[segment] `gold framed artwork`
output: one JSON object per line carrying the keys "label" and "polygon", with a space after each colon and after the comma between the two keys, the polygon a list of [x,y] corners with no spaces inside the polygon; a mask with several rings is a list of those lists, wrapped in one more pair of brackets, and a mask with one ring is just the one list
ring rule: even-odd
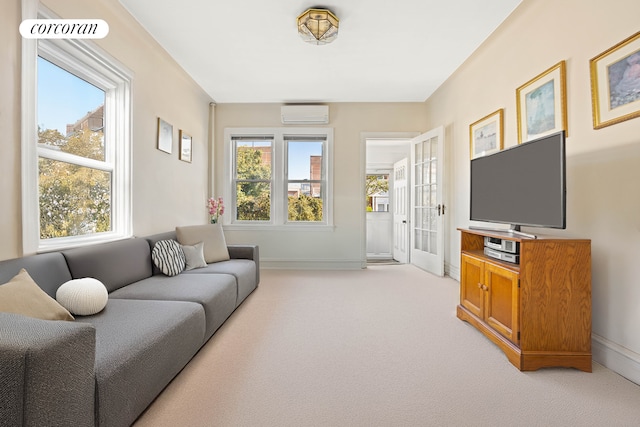
{"label": "gold framed artwork", "polygon": [[593,124],[595,130],[640,116],[640,31],[590,60]]}
{"label": "gold framed artwork", "polygon": [[173,138],[173,126],[162,119],[158,117],[157,134],[157,149],[164,152],[171,154],[172,150]]}
{"label": "gold framed artwork", "polygon": [[179,156],[180,160],[191,163],[192,159],[192,137],[182,130],[179,131],[180,149]]}
{"label": "gold framed artwork", "polygon": [[470,140],[470,155],[471,159],[482,156],[494,153],[503,149],[504,113],[504,109],[500,109],[471,124],[469,128]]}
{"label": "gold framed artwork", "polygon": [[518,130],[518,144],[563,130],[568,137],[566,85],[566,64],[563,60],[516,89],[516,99]]}

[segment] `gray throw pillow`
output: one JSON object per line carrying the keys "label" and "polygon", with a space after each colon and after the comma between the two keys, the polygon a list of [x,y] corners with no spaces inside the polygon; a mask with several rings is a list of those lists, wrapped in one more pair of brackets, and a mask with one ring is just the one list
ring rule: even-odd
{"label": "gray throw pillow", "polygon": [[184,253],[186,260],[186,270],[190,270],[207,266],[204,256],[203,248],[204,246],[204,242],[200,242],[194,245],[182,245],[182,249]]}

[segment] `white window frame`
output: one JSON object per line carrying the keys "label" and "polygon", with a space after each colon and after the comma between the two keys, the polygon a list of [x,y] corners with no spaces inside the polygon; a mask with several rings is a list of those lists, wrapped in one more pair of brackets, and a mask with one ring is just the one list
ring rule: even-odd
{"label": "white window frame", "polygon": [[[131,149],[132,131],[131,108],[133,73],[108,54],[89,41],[60,39],[23,39],[22,52],[22,215],[23,253],[29,254],[122,239],[132,236],[131,181]],[[105,162],[37,147],[37,60],[39,56],[105,91]],[[40,239],[38,171],[38,161],[39,157],[68,162],[110,172],[112,177],[111,206],[111,231],[86,235],[46,239]],[[25,0],[23,4],[23,19],[43,18],[58,19],[52,12],[32,0]]]}
{"label": "white window frame", "polygon": [[[327,231],[333,229],[333,128],[326,127],[312,128],[297,128],[226,128],[224,132],[225,150],[225,170],[223,184],[223,196],[227,204],[227,210],[229,214],[221,217],[222,223],[226,230],[241,230],[314,231]],[[262,137],[269,136],[273,137],[271,162],[272,169],[271,212],[269,221],[242,221],[236,220],[236,195],[234,183],[235,165],[235,152],[234,137],[251,137],[253,136]],[[322,168],[323,172],[323,221],[288,221],[288,207],[287,144],[284,136],[326,136],[323,148]]]}

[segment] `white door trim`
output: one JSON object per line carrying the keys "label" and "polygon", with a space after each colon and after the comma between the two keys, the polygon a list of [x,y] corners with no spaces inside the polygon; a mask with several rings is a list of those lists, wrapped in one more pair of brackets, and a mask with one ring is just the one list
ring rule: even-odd
{"label": "white door trim", "polygon": [[405,141],[416,137],[422,132],[361,132],[360,137],[360,212],[361,221],[360,234],[360,262],[361,268],[366,268],[367,264],[366,249],[366,207],[367,203],[365,191],[365,185],[367,165],[366,152],[366,146],[367,140],[373,140],[377,139],[392,140],[396,139]]}

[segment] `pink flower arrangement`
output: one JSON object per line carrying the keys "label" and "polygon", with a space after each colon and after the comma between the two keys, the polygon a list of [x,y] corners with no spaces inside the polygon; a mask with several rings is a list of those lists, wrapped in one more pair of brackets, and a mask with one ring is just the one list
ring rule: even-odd
{"label": "pink flower arrangement", "polygon": [[224,204],[222,197],[217,198],[212,197],[208,199],[208,207],[210,218],[210,223],[214,224],[218,222],[219,216],[223,214],[225,209]]}

